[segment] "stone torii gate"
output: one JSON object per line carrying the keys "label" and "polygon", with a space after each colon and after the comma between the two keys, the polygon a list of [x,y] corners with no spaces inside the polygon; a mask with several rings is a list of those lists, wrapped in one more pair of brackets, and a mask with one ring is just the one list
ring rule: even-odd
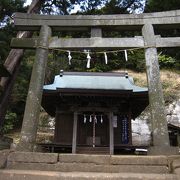
{"label": "stone torii gate", "polygon": [[[112,49],[144,48],[145,50],[146,67],[149,92],[149,99],[151,111],[151,119],[152,129],[153,145],[149,150],[149,154],[174,154],[177,150],[170,147],[167,126],[162,88],[160,77],[157,48],[162,47],[180,47],[180,37],[171,37],[161,38],[161,36],[156,36],[154,32],[154,28],[158,29],[161,28],[180,28],[180,10],[172,11],[156,13],[152,13],[135,15],[86,15],[71,15],[59,16],[37,15],[32,14],[16,13],[15,18],[15,26],[17,30],[40,31],[40,34],[38,38],[12,38],[11,47],[16,48],[31,48],[36,49],[36,57],[34,62],[28,94],[26,104],[22,128],[20,142],[17,149],[23,151],[33,151],[36,138],[37,130],[42,94],[45,72],[48,56],[48,49]],[[142,36],[140,36],[129,38],[102,38],[102,32],[103,29],[114,30],[142,30]],[[63,38],[51,37],[52,31],[88,31],[91,30],[91,38]],[[112,135],[110,135],[110,146],[114,145]],[[113,155],[113,147],[111,153]]]}

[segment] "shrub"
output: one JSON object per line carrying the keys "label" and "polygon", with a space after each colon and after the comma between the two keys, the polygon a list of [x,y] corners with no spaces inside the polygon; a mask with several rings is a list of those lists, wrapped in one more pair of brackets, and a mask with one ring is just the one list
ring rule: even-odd
{"label": "shrub", "polygon": [[13,112],[8,111],[5,117],[5,121],[2,131],[4,132],[2,133],[7,133],[11,130],[13,129],[14,125],[17,120],[17,116],[16,113],[11,113]]}
{"label": "shrub", "polygon": [[159,59],[158,57],[159,61],[160,68],[171,68],[175,67],[175,63],[176,63],[175,59],[169,56],[165,55],[159,55]]}

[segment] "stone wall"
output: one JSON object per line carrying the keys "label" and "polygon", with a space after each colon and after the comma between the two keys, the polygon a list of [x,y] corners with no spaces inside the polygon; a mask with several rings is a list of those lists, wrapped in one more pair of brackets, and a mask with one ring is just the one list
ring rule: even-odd
{"label": "stone wall", "polygon": [[167,119],[168,123],[170,123],[176,126],[179,126],[180,128],[180,99],[176,101],[169,105],[167,109],[166,108]]}
{"label": "stone wall", "polygon": [[132,121],[132,144],[136,146],[146,146],[150,145],[151,139],[151,133],[149,127],[149,123],[148,125],[147,120],[137,119],[133,120]]}

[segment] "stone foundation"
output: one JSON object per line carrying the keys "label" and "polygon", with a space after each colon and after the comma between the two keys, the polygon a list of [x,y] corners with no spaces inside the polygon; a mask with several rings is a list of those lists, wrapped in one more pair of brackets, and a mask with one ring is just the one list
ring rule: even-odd
{"label": "stone foundation", "polygon": [[[77,180],[84,179],[82,180],[89,179],[93,180],[102,179],[109,179],[142,180],[177,180],[180,175],[180,156],[126,156],[112,155],[114,156],[106,155],[98,155],[76,154],[68,154],[46,153],[26,152],[22,152],[0,151],[0,180],[7,180],[11,178],[19,180],[25,177],[29,180],[40,180],[41,178],[45,180],[54,179],[79,179]],[[77,175],[78,174],[77,178],[73,178]],[[83,174],[84,178],[81,178]],[[58,178],[56,176],[58,173]]]}
{"label": "stone foundation", "polygon": [[114,156],[106,155],[97,155],[75,154],[68,154],[46,153],[26,152],[22,152],[0,151],[0,168],[11,169],[31,170],[52,171],[56,171],[69,172],[73,171],[86,172],[110,172],[117,173],[122,172],[145,173],[158,173],[156,174],[163,173],[178,172],[180,168],[180,156],[126,156],[112,155]]}

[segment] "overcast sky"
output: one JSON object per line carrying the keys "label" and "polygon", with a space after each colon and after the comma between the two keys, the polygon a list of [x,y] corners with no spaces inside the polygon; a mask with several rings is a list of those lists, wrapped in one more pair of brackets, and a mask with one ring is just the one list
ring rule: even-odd
{"label": "overcast sky", "polygon": [[[75,4],[74,9],[71,10],[71,13],[76,13],[79,9],[80,11],[80,7],[76,5]],[[26,4],[25,2],[24,6],[30,5],[32,1],[33,0],[26,0]]]}
{"label": "overcast sky", "polygon": [[32,1],[33,0],[26,0],[25,6],[29,5]]}

